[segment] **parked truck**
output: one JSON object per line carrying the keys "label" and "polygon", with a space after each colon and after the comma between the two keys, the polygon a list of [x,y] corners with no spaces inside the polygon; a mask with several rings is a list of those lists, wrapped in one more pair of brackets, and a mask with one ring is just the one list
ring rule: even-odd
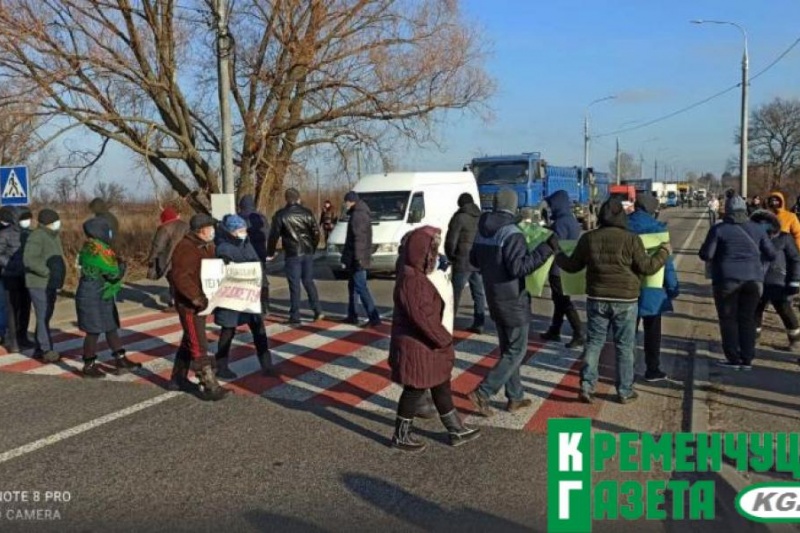
{"label": "parked truck", "polygon": [[576,166],[568,167],[548,165],[539,152],[530,152],[517,155],[488,156],[472,159],[470,166],[478,185],[481,209],[491,210],[495,193],[502,187],[512,187],[518,195],[518,208],[529,207],[540,209],[545,198],[554,192],[560,190],[566,191],[573,203],[573,212],[586,230],[595,226],[595,217],[599,203],[607,197],[610,180],[609,174],[596,172],[591,168],[584,172],[582,168]]}

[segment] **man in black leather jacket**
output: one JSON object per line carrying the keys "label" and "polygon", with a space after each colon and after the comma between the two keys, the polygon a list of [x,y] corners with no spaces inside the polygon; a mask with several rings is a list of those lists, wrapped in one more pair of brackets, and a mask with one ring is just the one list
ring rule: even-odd
{"label": "man in black leather jacket", "polygon": [[324,318],[313,276],[314,256],[320,241],[320,231],[315,217],[311,211],[300,204],[300,194],[295,188],[288,188],[285,193],[286,206],[275,213],[267,245],[267,255],[270,260],[275,256],[277,243],[281,238],[285,261],[285,269],[290,291],[290,310],[289,325],[300,325],[300,285],[304,287],[309,299],[310,305],[314,312],[314,321]]}

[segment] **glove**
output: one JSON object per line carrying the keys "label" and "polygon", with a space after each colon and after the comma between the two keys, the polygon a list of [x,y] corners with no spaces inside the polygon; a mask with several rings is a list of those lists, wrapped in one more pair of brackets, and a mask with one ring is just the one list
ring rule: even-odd
{"label": "glove", "polygon": [[450,267],[450,263],[446,256],[441,254],[440,254],[438,258],[438,267],[436,267],[440,270],[445,271]]}
{"label": "glove", "polygon": [[787,286],[786,291],[787,295],[795,295],[800,294],[800,282],[792,282]]}
{"label": "glove", "polygon": [[552,233],[548,239],[547,239],[546,243],[549,247],[553,249],[554,252],[558,252],[560,249],[559,239],[555,233]]}
{"label": "glove", "polygon": [[672,255],[672,248],[670,244],[668,243],[662,243],[660,247],[664,249],[669,253],[667,254]]}
{"label": "glove", "polygon": [[196,310],[201,312],[207,308],[209,303],[206,297],[201,297],[196,299],[192,300],[192,304],[196,309]]}

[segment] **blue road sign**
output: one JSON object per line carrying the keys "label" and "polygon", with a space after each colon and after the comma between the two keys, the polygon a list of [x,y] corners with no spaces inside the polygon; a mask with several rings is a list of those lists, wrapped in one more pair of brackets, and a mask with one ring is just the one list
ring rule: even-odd
{"label": "blue road sign", "polygon": [[18,166],[16,167],[0,167],[0,205],[10,205],[21,206],[28,205],[30,200],[30,194],[28,174],[28,169],[24,166]]}

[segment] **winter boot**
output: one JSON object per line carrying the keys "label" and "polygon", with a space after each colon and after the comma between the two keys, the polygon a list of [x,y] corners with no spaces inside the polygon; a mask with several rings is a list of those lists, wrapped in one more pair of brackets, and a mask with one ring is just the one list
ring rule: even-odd
{"label": "winter boot", "polygon": [[392,438],[392,446],[406,452],[422,452],[426,447],[426,443],[418,441],[412,436],[411,432],[413,424],[413,419],[408,419],[400,417],[396,417],[396,423],[395,432]]}
{"label": "winter boot", "polygon": [[574,349],[584,347],[585,341],[582,331],[582,327],[579,314],[576,309],[570,309],[566,314],[573,333],[572,340],[565,345],[568,349]]}
{"label": "winter boot", "polygon": [[214,374],[212,365],[210,363],[202,366],[197,372],[197,376],[200,382],[201,390],[201,399],[208,401],[217,401],[221,400],[227,395],[229,391],[220,386]]}
{"label": "winter boot", "polygon": [[84,366],[81,372],[83,377],[92,378],[101,378],[105,377],[105,373],[101,370],[100,366],[96,362],[96,358],[90,359],[84,359]]}
{"label": "winter boot", "polygon": [[415,415],[415,417],[420,418],[427,419],[431,419],[435,418],[439,414],[434,404],[430,393],[426,391],[420,399]]}
{"label": "winter boot", "polygon": [[266,350],[267,351],[257,354],[257,357],[261,368],[261,372],[263,376],[274,376],[276,373],[275,367],[272,360],[272,355],[270,351]]}
{"label": "winter boot", "polygon": [[789,342],[789,347],[788,347],[790,351],[794,351],[800,348],[800,328],[795,330],[787,330],[787,334]]}
{"label": "winter boot", "polygon": [[546,331],[539,335],[540,339],[544,341],[555,341],[557,342],[561,340],[560,333],[556,330],[551,327]]}
{"label": "winter boot", "polygon": [[42,355],[42,361],[49,363],[55,363],[59,361],[61,357],[59,353],[53,350],[47,350]]}
{"label": "winter boot", "polygon": [[475,315],[473,323],[467,330],[468,332],[479,335],[483,333],[483,330],[485,322],[485,315]]}
{"label": "winter boot", "polygon": [[171,378],[166,388],[172,391],[178,391],[194,393],[197,392],[197,386],[192,382],[188,378],[190,366],[189,362],[176,357],[174,363]]}
{"label": "winter boot", "polygon": [[221,379],[228,380],[234,380],[238,378],[238,375],[231,370],[229,366],[229,357],[216,357],[216,376]]}
{"label": "winter boot", "polygon": [[455,447],[476,439],[480,436],[480,429],[476,428],[472,428],[465,426],[459,416],[458,412],[454,409],[447,414],[440,417],[442,422],[449,434],[450,445]]}
{"label": "winter boot", "polygon": [[142,368],[141,363],[136,363],[126,357],[126,353],[125,350],[120,350],[112,354],[114,361],[115,373],[119,375],[134,370]]}

